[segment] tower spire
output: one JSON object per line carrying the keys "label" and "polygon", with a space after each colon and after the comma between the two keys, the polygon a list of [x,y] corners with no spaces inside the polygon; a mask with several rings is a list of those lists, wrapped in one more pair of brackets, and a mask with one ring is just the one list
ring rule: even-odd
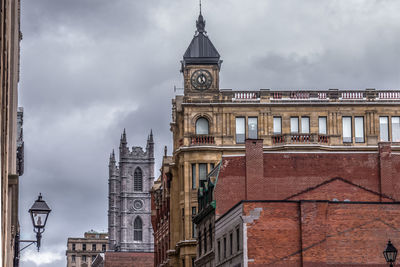
{"label": "tower spire", "polygon": [[200,13],[199,14],[198,21],[197,19],[196,24],[197,32],[200,33],[206,33],[205,28],[205,21],[202,15],[202,7],[201,0],[199,0]]}
{"label": "tower spire", "polygon": [[200,16],[202,13],[202,4],[201,0],[199,0]]}
{"label": "tower spire", "polygon": [[126,131],[124,127],[123,134],[121,136],[121,144],[127,144],[126,135]]}

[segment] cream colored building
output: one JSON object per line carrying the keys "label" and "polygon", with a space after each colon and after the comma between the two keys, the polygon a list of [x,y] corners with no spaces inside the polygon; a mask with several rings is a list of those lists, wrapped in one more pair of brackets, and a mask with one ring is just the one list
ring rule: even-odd
{"label": "cream colored building", "polygon": [[168,252],[169,266],[192,266],[196,256],[196,235],[193,231],[192,217],[197,211],[197,191],[199,184],[205,180],[207,174],[220,160],[222,155],[245,154],[245,139],[263,139],[264,151],[336,151],[376,151],[379,141],[395,142],[392,147],[394,153],[400,153],[400,90],[380,90],[376,89],[354,90],[323,89],[319,90],[295,90],[287,91],[268,89],[263,89],[256,91],[236,91],[219,88],[219,74],[222,62],[219,54],[205,32],[205,22],[201,13],[197,23],[197,31],[183,58],[182,69],[184,84],[184,94],[173,98],[171,130],[173,134],[173,157],[171,165],[170,212],[170,248]]}
{"label": "cream colored building", "polygon": [[0,95],[0,101],[1,105],[0,116],[1,160],[0,170],[1,176],[1,229],[0,234],[1,266],[13,266],[15,238],[19,230],[18,217],[18,184],[17,161],[17,114],[18,96],[20,41],[21,37],[20,28],[20,0],[1,0],[0,29],[0,47],[1,51],[0,56],[0,82],[1,86]]}
{"label": "cream colored building", "polygon": [[66,253],[67,259],[67,267],[88,267],[92,266],[92,263],[99,254],[108,251],[108,233],[100,233],[93,231],[85,232],[83,238],[68,238],[67,249]]}

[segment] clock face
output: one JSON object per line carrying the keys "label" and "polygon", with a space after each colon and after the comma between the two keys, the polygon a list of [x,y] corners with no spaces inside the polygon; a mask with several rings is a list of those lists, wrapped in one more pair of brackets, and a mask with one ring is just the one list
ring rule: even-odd
{"label": "clock face", "polygon": [[213,80],[210,72],[206,70],[201,69],[196,71],[192,74],[191,81],[191,83],[194,88],[198,90],[207,90],[211,85]]}

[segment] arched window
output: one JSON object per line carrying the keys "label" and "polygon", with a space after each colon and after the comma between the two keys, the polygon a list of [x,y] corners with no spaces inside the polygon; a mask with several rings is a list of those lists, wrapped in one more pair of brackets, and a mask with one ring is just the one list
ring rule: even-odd
{"label": "arched window", "polygon": [[199,135],[205,135],[209,134],[209,123],[207,119],[202,117],[198,119],[197,118],[196,125],[196,134]]}
{"label": "arched window", "polygon": [[136,217],[135,221],[134,222],[134,241],[142,241],[142,221],[140,217]]}
{"label": "arched window", "polygon": [[136,168],[135,172],[134,173],[134,191],[143,191],[143,185],[142,172],[140,168]]}

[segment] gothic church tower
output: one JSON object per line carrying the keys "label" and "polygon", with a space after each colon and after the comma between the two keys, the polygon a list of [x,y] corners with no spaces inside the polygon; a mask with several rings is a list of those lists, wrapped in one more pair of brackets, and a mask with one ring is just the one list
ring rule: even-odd
{"label": "gothic church tower", "polygon": [[109,167],[109,207],[108,216],[109,246],[110,250],[118,251],[141,252],[153,252],[154,248],[153,231],[151,223],[151,202],[150,189],[152,188],[154,180],[154,144],[152,131],[148,137],[145,151],[140,147],[132,147],[132,151],[128,148],[125,129],[120,139],[119,156],[119,165],[116,164],[114,150],[110,156]]}

